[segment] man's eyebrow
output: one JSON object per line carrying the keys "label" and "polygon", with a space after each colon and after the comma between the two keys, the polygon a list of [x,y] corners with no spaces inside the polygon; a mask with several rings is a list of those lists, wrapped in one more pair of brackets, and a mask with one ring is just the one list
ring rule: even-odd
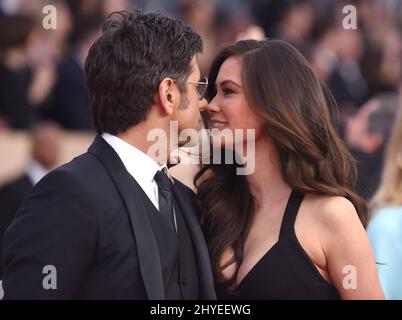
{"label": "man's eyebrow", "polygon": [[218,83],[221,86],[229,83],[234,85],[240,88],[241,88],[241,85],[237,84],[235,81],[228,79],[226,80],[224,80]]}

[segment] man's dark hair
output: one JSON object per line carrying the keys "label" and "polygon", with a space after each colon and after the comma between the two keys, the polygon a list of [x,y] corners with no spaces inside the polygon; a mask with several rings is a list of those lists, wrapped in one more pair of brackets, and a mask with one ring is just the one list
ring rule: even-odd
{"label": "man's dark hair", "polygon": [[85,68],[90,99],[90,103],[94,125],[98,133],[107,132],[113,134],[118,134],[145,120],[154,101],[156,91],[161,81],[167,77],[177,80],[180,90],[185,91],[185,82],[191,71],[191,59],[198,53],[202,51],[202,41],[199,35],[181,21],[155,13],[144,13],[140,10],[113,12],[102,26],[103,33],[92,46],[86,59]]}

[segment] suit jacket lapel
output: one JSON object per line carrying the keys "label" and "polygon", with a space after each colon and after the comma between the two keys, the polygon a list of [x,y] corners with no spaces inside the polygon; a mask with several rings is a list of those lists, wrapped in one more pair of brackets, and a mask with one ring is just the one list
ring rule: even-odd
{"label": "suit jacket lapel", "polygon": [[214,284],[210,261],[208,251],[200,225],[196,218],[196,214],[195,210],[189,202],[184,199],[183,195],[179,191],[177,185],[178,183],[176,179],[173,188],[173,192],[176,200],[181,209],[182,212],[195,248],[199,271],[200,287],[201,298],[213,300],[216,299]]}
{"label": "suit jacket lapel", "polygon": [[113,149],[101,137],[97,136],[94,142],[91,146],[88,151],[100,160],[107,170],[119,191],[125,203],[128,210],[132,228],[134,232],[138,254],[139,264],[145,288],[149,299],[154,300],[160,300],[165,298],[161,264],[157,245],[147,214],[143,201],[139,192],[139,186],[126,170],[120,159]]}

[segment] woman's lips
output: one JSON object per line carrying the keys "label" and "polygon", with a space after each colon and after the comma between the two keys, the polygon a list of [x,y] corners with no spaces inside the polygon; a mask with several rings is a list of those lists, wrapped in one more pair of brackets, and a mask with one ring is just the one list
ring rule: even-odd
{"label": "woman's lips", "polygon": [[213,129],[217,129],[222,130],[228,127],[228,123],[226,122],[221,121],[217,120],[211,120],[211,124]]}

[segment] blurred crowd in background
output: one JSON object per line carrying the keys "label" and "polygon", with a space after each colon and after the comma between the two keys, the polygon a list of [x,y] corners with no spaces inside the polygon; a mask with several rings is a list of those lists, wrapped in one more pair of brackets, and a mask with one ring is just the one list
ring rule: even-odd
{"label": "blurred crowd in background", "polygon": [[[380,187],[384,163],[388,160],[396,170],[389,193],[398,193],[399,196],[383,193],[376,201],[376,205],[402,205],[402,134],[394,133],[394,154],[386,158],[386,151],[392,132],[397,127],[402,127],[402,115],[396,120],[401,108],[402,68],[402,0],[153,0],[0,0],[0,131],[27,130],[32,133],[34,144],[45,137],[45,146],[39,151],[34,151],[33,155],[43,167],[50,168],[55,161],[49,160],[44,162],[41,152],[57,156],[57,136],[60,130],[80,130],[92,132],[88,97],[85,83],[84,63],[88,50],[101,31],[101,24],[111,12],[136,6],[148,11],[156,11],[175,16],[189,24],[204,38],[204,53],[198,58],[202,74],[207,75],[211,61],[221,46],[246,38],[260,39],[267,37],[286,40],[298,48],[311,63],[319,78],[328,84],[339,106],[339,113],[335,120],[340,134],[357,160],[358,170],[358,191],[368,202]],[[47,4],[53,4],[57,9],[57,30],[44,30],[42,7]],[[345,29],[342,24],[345,14],[341,11],[345,5],[354,5],[357,10],[357,29]]]}

